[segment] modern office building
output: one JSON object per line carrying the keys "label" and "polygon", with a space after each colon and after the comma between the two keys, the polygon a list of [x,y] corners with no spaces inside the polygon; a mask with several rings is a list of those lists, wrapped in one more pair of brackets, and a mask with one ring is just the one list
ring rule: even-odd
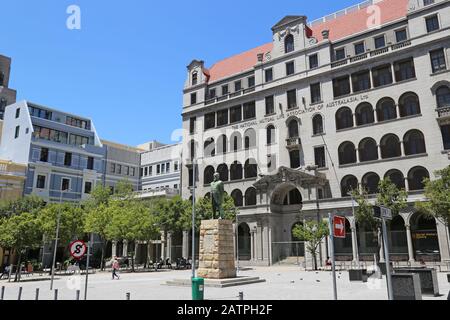
{"label": "modern office building", "polygon": [[86,198],[98,182],[102,183],[106,151],[101,142],[90,119],[66,113],[25,101],[21,101],[7,107],[5,112],[3,130],[0,152],[0,158],[27,166],[27,174],[24,191],[25,195],[35,194],[41,197],[47,202],[73,201],[77,202]]}
{"label": "modern office building", "polygon": [[[308,255],[292,235],[292,229],[306,220],[325,219],[330,212],[347,216],[347,238],[336,242],[336,250],[340,260],[353,261],[371,260],[377,249],[376,234],[355,222],[352,212],[354,205],[348,191],[357,188],[368,190],[370,201],[374,203],[379,181],[386,177],[408,192],[408,207],[392,221],[390,241],[392,258],[397,261],[449,261],[449,229],[443,221],[427,219],[413,207],[417,201],[425,201],[423,178],[435,179],[435,171],[450,166],[450,1],[400,0],[384,0],[365,2],[311,22],[304,16],[286,16],[271,28],[272,41],[214,64],[208,69],[203,61],[195,60],[188,66],[188,74],[183,93],[183,154],[182,183],[183,197],[190,198],[194,170],[197,183],[196,196],[209,194],[214,172],[219,172],[229,194],[240,209],[238,235],[239,258],[253,265],[270,265],[296,255]],[[325,240],[320,249],[322,264],[326,257],[328,248]]]}
{"label": "modern office building", "polygon": [[6,105],[12,104],[16,102],[16,91],[10,88],[9,87],[10,75],[11,63],[11,59],[7,57],[0,55],[0,120],[4,119],[3,118],[4,113]]}

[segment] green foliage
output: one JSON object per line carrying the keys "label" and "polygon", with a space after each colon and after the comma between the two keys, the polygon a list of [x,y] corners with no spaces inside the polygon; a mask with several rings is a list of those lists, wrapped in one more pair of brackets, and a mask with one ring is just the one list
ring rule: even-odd
{"label": "green foliage", "polygon": [[80,237],[84,235],[85,212],[80,207],[70,203],[65,203],[61,204],[50,204],[40,211],[37,217],[38,223],[47,240],[55,240],[55,232],[57,224],[58,215],[60,215],[60,227],[59,236],[61,244],[67,244],[72,240]]}
{"label": "green foliage", "polygon": [[179,195],[171,199],[162,198],[150,201],[145,204],[149,209],[151,213],[156,217],[156,222],[161,230],[168,231],[183,231],[184,222],[183,217],[191,211],[191,203],[187,200],[183,200]]}
{"label": "green foliage", "polygon": [[45,202],[40,198],[34,195],[28,196],[15,200],[5,201],[0,202],[0,217],[6,217],[14,215],[18,215],[24,213],[30,213],[34,214],[45,206]]}
{"label": "green foliage", "polygon": [[436,218],[441,219],[448,224],[450,224],[450,165],[448,167],[442,170],[435,172],[435,176],[439,179],[432,181],[429,179],[425,179],[425,195],[428,201],[415,204],[418,209]]}
{"label": "green foliage", "polygon": [[0,221],[0,247],[13,248],[20,251],[26,248],[36,248],[40,246],[42,238],[42,235],[35,215],[30,213],[23,213],[14,215],[8,218],[2,218]]}
{"label": "green foliage", "polygon": [[307,242],[306,246],[308,251],[315,256],[317,252],[318,247],[322,241],[329,233],[329,227],[327,223],[323,221],[319,223],[316,221],[308,221],[303,225],[299,224],[294,227],[292,232],[294,237],[303,241]]}

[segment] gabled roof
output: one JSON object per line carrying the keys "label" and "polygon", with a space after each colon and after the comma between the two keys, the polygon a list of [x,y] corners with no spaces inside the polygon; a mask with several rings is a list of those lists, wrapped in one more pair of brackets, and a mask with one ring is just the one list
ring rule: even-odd
{"label": "gabled roof", "polygon": [[272,27],[272,30],[274,30],[282,26],[286,25],[290,23],[299,20],[303,20],[307,18],[304,16],[294,16],[290,15],[288,16],[287,16],[282,19],[276,24]]}
{"label": "gabled roof", "polygon": [[[319,41],[323,41],[322,30],[329,30],[329,40],[333,42],[347,37],[356,34],[369,30],[368,22],[373,14],[372,12],[368,12],[367,7],[364,7],[331,20],[317,23],[309,27],[312,30],[310,36],[315,37]],[[209,70],[210,77],[209,81],[214,82],[251,69],[257,64],[257,54],[270,52],[273,48],[273,43],[271,42],[261,46],[225,59],[214,64]],[[381,25],[406,17],[408,10],[408,6],[409,0],[383,0],[375,4],[380,8],[381,16]],[[274,28],[278,27],[302,17],[303,16],[287,16],[275,25]]]}

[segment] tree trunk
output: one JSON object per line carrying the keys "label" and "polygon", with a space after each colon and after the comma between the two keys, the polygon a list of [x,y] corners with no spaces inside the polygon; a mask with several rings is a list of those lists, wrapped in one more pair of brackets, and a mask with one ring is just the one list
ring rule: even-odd
{"label": "tree trunk", "polygon": [[21,266],[21,261],[22,255],[21,250],[16,250],[18,253],[18,261],[15,275],[15,279],[14,282],[18,282],[19,278],[20,278]]}
{"label": "tree trunk", "polygon": [[105,267],[105,254],[107,243],[107,241],[103,239],[102,238],[103,243],[102,243],[101,260],[101,271],[104,271]]}

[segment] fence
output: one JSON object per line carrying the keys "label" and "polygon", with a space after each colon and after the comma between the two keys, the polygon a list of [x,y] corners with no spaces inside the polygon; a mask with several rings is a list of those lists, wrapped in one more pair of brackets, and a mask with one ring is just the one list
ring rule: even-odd
{"label": "fence", "polygon": [[282,264],[299,265],[303,264],[305,255],[305,242],[272,242],[272,258],[274,263]]}

